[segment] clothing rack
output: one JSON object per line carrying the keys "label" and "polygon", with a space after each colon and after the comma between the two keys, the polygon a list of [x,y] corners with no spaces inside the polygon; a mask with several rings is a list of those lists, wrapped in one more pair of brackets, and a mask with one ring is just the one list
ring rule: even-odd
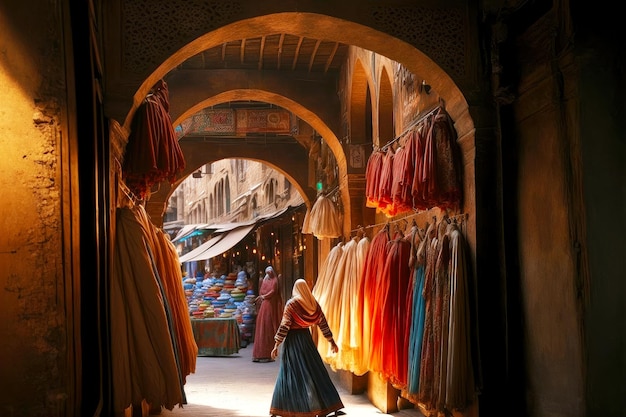
{"label": "clothing rack", "polygon": [[[409,224],[409,219],[414,218],[415,212],[398,219],[390,220],[385,222],[364,226],[358,226],[357,228],[350,231],[351,235],[356,232],[363,229],[368,229],[375,228],[387,225],[391,225],[403,221]],[[453,222],[458,221],[463,224],[470,214],[466,213],[459,213],[461,214],[452,215],[444,214],[438,221],[437,216],[433,216],[433,220],[435,223],[441,221],[446,221],[449,223]]]}
{"label": "clothing rack", "polygon": [[379,150],[383,151],[403,137],[417,125],[429,117],[437,111],[444,108],[442,101],[440,104],[426,112],[426,113],[417,118],[415,121],[411,122],[407,128],[399,135],[386,144],[379,148]]}

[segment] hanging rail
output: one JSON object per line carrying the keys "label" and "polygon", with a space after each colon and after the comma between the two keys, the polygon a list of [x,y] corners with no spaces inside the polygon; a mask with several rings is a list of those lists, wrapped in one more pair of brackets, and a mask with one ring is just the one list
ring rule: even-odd
{"label": "hanging rail", "polygon": [[386,144],[379,148],[379,150],[383,151],[403,137],[412,129],[417,125],[426,119],[440,109],[444,109],[442,102],[440,104],[428,111],[424,114],[416,119],[415,121],[411,122],[407,128],[403,132]]}

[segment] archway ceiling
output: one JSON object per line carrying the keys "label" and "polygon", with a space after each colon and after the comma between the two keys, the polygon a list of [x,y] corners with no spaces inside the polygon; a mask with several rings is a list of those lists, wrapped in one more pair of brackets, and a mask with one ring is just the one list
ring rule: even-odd
{"label": "archway ceiling", "polygon": [[[251,72],[257,71],[262,72],[265,80],[272,78],[279,80],[289,78],[290,83],[313,84],[336,87],[340,69],[346,59],[349,46],[338,42],[293,35],[285,33],[278,33],[252,38],[247,38],[226,42],[203,51],[189,58],[168,73],[165,79],[177,79],[177,73],[184,73],[185,80],[191,78],[188,74],[195,71],[203,73],[203,78],[208,78],[212,72],[220,79],[224,69],[232,74],[239,73],[241,79],[249,80]],[[221,108],[262,108],[264,103],[260,102],[258,98],[247,100],[245,96],[237,100],[217,104]],[[175,118],[179,115],[176,112],[188,110],[174,108],[171,115]],[[275,107],[274,103],[265,103],[269,107]],[[273,83],[284,84],[281,80]]]}
{"label": "archway ceiling", "polygon": [[322,74],[336,74],[344,61],[348,50],[348,46],[337,42],[328,41],[283,33],[269,34],[264,36],[227,42],[203,51],[188,59],[178,66],[177,69],[253,69],[270,71],[275,70]]}

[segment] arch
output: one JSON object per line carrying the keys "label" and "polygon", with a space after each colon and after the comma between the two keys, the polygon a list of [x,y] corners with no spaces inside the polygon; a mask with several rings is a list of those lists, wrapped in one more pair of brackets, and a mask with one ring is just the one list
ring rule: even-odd
{"label": "arch", "polygon": [[[372,125],[371,117],[368,120],[367,113],[369,107],[371,116],[371,105],[370,85],[367,74],[361,61],[357,58],[354,63],[351,80],[350,93],[350,135],[349,133],[350,142],[355,144],[360,143],[366,143],[372,138],[367,136],[368,129],[366,124]],[[371,128],[368,130],[371,132]]]}
{"label": "arch", "polygon": [[[317,38],[323,32],[325,39],[359,47],[398,62],[419,79],[428,79],[431,86],[446,104],[446,109],[456,124],[458,136],[473,136],[474,126],[465,97],[452,78],[432,59],[414,46],[389,34],[356,22],[323,14],[295,12],[279,12],[239,20],[225,25],[198,37],[183,46],[168,57],[141,81],[126,80],[125,88],[135,92],[132,97],[130,109],[126,112],[123,125],[124,131],[128,132],[134,112],[154,84],[183,61],[207,49],[238,39],[260,37],[269,33],[288,33],[298,36]],[[342,204],[346,213],[351,212],[346,159],[337,136],[338,129],[331,129],[329,125],[323,122],[309,109],[300,107],[300,117],[316,129],[325,140],[336,157],[338,168]],[[274,103],[288,109],[294,109],[299,104],[284,97],[276,96],[273,92],[246,89],[239,89],[214,96],[201,103],[226,101],[225,96],[241,97]],[[344,230],[350,230],[349,218],[344,217]],[[194,107],[184,112],[185,115],[197,111],[200,107]],[[257,95],[265,94],[267,98],[253,97],[255,91]],[[199,102],[196,106],[206,106]],[[131,85],[138,85],[135,90]],[[124,98],[116,97],[123,102]]]}
{"label": "arch", "polygon": [[132,104],[122,125],[128,130],[135,111],[152,86],[183,61],[207,49],[238,39],[260,37],[269,33],[288,33],[299,36],[316,38],[323,32],[325,39],[359,47],[376,53],[403,64],[410,71],[423,80],[428,78],[431,85],[447,103],[448,111],[455,121],[467,110],[467,102],[451,77],[432,59],[414,46],[388,34],[359,23],[322,14],[297,12],[279,12],[240,20],[223,26],[198,37],[176,51],[155,68],[143,81],[138,84],[132,99]]}
{"label": "arch", "polygon": [[[344,151],[336,133],[330,125],[335,121],[322,119],[317,113],[288,97],[283,96],[274,92],[257,89],[237,89],[220,93],[192,105],[182,112],[173,120],[173,124],[177,125],[187,118],[205,108],[220,104],[244,99],[265,102],[279,106],[293,113],[309,125],[320,134],[332,151],[338,166],[340,181],[344,181],[340,186],[342,204],[347,213],[351,205],[347,180],[347,164]],[[256,160],[271,166],[290,179],[291,183],[296,185],[301,195],[306,196],[305,200],[309,206],[309,194],[304,191],[305,182],[299,182],[291,175],[287,175],[285,171],[275,167],[266,159],[257,159],[246,156],[241,158]],[[151,196],[152,205],[159,207],[164,207],[175,187],[169,189],[169,194],[158,193]],[[182,177],[174,184],[179,184],[185,177],[209,161],[201,161],[190,164],[186,167]],[[301,144],[304,149],[308,148],[306,144]],[[166,189],[163,183],[159,189]],[[233,158],[240,157],[233,154]],[[153,214],[154,219],[158,217]]]}
{"label": "arch", "polygon": [[378,136],[374,141],[377,146],[382,146],[392,140],[395,136],[394,123],[393,92],[392,83],[392,79],[385,66],[382,66],[378,93]]}

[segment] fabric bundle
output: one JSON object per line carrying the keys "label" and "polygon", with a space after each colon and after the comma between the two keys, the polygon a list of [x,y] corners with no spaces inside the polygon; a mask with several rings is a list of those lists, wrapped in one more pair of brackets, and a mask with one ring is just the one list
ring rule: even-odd
{"label": "fabric bundle", "polygon": [[169,113],[169,92],[166,82],[162,80],[154,86],[151,94],[146,97],[134,116],[122,166],[122,178],[131,191],[142,200],[148,195],[152,186],[166,180],[173,183],[185,167],[185,160],[173,127]]}

